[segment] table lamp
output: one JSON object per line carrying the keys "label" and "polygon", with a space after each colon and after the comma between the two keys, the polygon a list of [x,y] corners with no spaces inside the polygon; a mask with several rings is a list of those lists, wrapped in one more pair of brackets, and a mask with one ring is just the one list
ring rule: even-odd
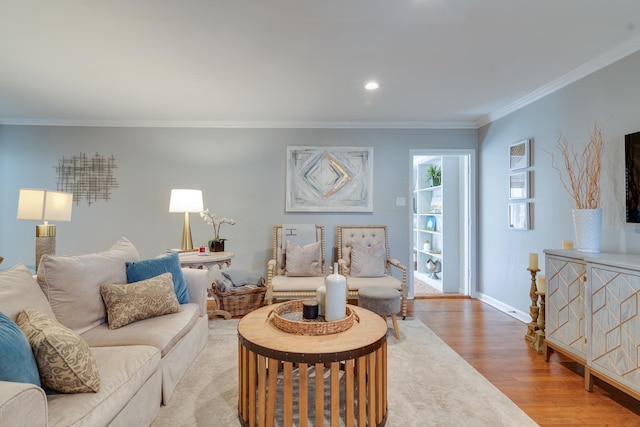
{"label": "table lamp", "polygon": [[184,223],[181,250],[193,250],[193,245],[189,217],[189,212],[199,212],[203,211],[203,204],[202,191],[200,190],[188,189],[172,189],[170,199],[169,212],[184,212]]}
{"label": "table lamp", "polygon": [[36,225],[36,252],[35,265],[36,270],[43,254],[56,254],[56,226],[53,224],[49,224],[49,221],[63,221],[67,222],[71,220],[72,207],[73,201],[73,194],[41,189],[20,189],[19,196],[17,218],[19,220],[25,220],[44,221],[44,224]]}

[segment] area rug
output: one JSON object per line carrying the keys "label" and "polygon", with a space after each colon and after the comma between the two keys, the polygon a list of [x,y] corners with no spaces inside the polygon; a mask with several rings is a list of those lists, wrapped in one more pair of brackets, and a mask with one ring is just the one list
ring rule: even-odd
{"label": "area rug", "polygon": [[[416,319],[409,318],[400,322],[401,338],[396,341],[391,328],[388,337],[388,416],[386,426],[396,427],[419,426],[475,426],[533,426],[537,425],[509,399],[482,376],[421,322]],[[237,413],[237,320],[210,319],[209,324],[209,341],[207,347],[201,352],[177,387],[168,405],[161,407],[159,416],[151,426],[156,427],[198,426],[233,427],[241,426]]]}

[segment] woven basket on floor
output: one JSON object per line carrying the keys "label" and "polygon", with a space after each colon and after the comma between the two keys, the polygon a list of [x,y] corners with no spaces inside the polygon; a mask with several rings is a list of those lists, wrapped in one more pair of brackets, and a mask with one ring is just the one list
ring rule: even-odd
{"label": "woven basket on floor", "polygon": [[266,293],[266,287],[262,286],[261,287],[235,290],[231,292],[220,292],[214,284],[213,291],[218,298],[220,305],[219,309],[229,312],[233,316],[242,316],[262,306],[264,302],[264,298]]}

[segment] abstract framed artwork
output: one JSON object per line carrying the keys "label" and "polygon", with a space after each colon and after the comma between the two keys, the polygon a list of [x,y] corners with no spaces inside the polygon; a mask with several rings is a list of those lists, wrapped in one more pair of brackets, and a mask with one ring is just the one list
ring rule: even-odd
{"label": "abstract framed artwork", "polygon": [[509,175],[509,199],[525,199],[529,198],[529,171],[515,173]]}
{"label": "abstract framed artwork", "polygon": [[331,147],[287,146],[286,184],[286,212],[373,212],[373,147]]}
{"label": "abstract framed artwork", "polygon": [[518,230],[530,230],[530,220],[529,216],[530,210],[530,203],[525,202],[521,203],[508,203],[508,219],[509,229]]}
{"label": "abstract framed artwork", "polygon": [[509,170],[516,170],[526,168],[530,166],[529,159],[529,140],[524,140],[509,146]]}

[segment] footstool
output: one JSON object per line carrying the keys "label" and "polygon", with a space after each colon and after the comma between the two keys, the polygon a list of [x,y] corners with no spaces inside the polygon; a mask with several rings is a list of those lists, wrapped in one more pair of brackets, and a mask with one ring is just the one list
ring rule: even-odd
{"label": "footstool", "polygon": [[369,286],[358,289],[358,306],[365,308],[383,317],[386,322],[387,316],[391,316],[396,339],[400,339],[399,330],[397,320],[397,314],[401,308],[400,292],[393,288],[378,286]]}

